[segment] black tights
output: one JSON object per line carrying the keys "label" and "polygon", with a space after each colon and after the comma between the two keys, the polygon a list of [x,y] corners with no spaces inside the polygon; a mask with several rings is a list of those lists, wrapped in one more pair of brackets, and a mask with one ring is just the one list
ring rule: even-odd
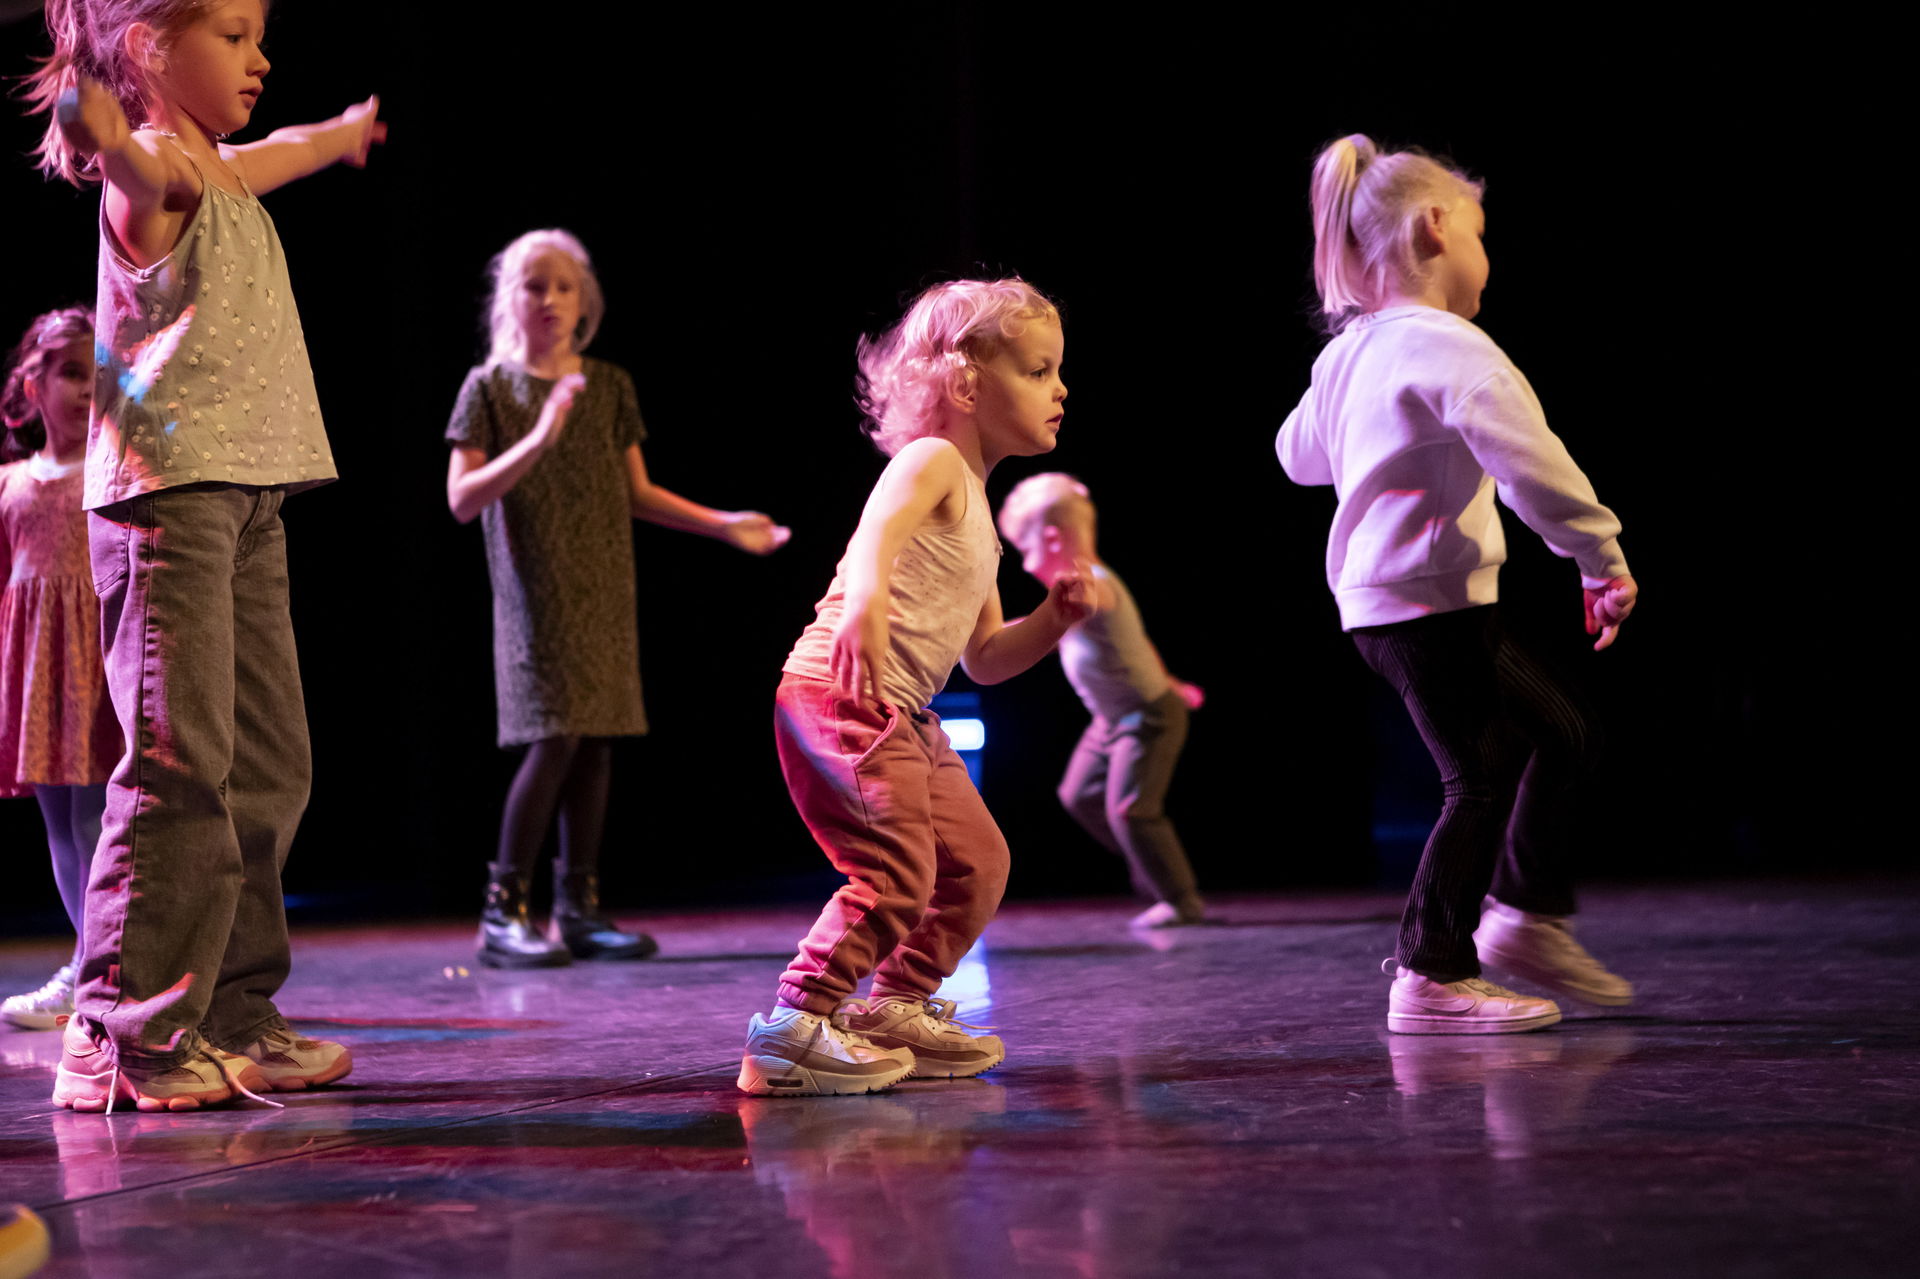
{"label": "black tights", "polygon": [[1575,903],[1566,858],[1580,782],[1597,752],[1597,733],[1568,690],[1504,633],[1496,609],[1489,605],[1351,632],[1362,657],[1399,692],[1441,774],[1445,803],[1423,852],[1402,921],[1397,956],[1402,966],[1443,981],[1480,973],[1472,937],[1488,887],[1499,901],[1524,910],[1553,915],[1572,914]]}
{"label": "black tights", "polygon": [[503,815],[495,871],[530,877],[557,810],[559,833],[559,866],[562,872],[587,873],[597,868],[610,787],[612,741],[608,738],[562,736],[531,743],[510,787]]}

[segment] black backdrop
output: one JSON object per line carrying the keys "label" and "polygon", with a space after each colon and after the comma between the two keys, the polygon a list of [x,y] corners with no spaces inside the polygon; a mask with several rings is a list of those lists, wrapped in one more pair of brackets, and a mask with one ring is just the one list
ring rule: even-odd
{"label": "black backdrop", "polygon": [[[252,136],[380,92],[393,135],[365,172],[330,170],[269,197],[291,264],[342,482],[296,499],[287,513],[317,781],[287,883],[306,900],[376,911],[473,906],[512,760],[493,748],[486,578],[478,531],[447,516],[441,429],[464,370],[478,357],[484,262],[513,235],[540,224],[571,227],[595,254],[610,310],[593,352],[634,372],[656,478],[701,502],[765,509],[795,529],[792,546],[765,562],[647,525],[638,528],[645,684],[655,734],[620,748],[605,878],[616,903],[754,899],[814,889],[822,865],[785,801],[771,747],[768,698],[782,657],[828,577],[881,462],[859,433],[849,397],[852,345],[926,282],[960,273],[1019,271],[1065,302],[1071,411],[1053,457],[1001,467],[992,496],[1041,465],[1079,473],[1101,503],[1104,553],[1128,576],[1171,667],[1209,690],[1173,800],[1204,882],[1218,888],[1393,880],[1438,800],[1432,771],[1399,713],[1341,636],[1320,568],[1331,493],[1291,488],[1273,460],[1272,435],[1304,387],[1315,350],[1304,186],[1318,144],[1350,129],[1443,151],[1486,180],[1492,279],[1481,322],[1530,375],[1563,437],[1622,519],[1645,605],[1611,653],[1585,653],[1575,574],[1512,519],[1504,593],[1512,617],[1586,684],[1613,746],[1595,792],[1590,869],[1628,875],[1862,865],[1891,857],[1857,819],[1856,739],[1826,721],[1850,674],[1821,639],[1841,622],[1800,567],[1826,458],[1804,453],[1812,286],[1790,264],[1813,212],[1775,178],[1820,95],[1758,56],[1726,59],[1711,36],[1665,28],[1579,32],[1381,11],[1362,21],[1249,28],[1187,13],[1178,28],[1058,20],[1016,9],[858,18],[645,17],[646,6],[585,6],[488,30],[433,12],[287,0],[271,15],[267,87]],[[1082,716],[1053,663],[983,694],[990,736],[985,793],[1016,846],[1015,894],[1120,891],[1122,870],[1069,826],[1050,793]],[[39,128],[13,112],[0,123],[9,266],[0,312],[9,339],[41,308],[91,296],[97,196],[41,183],[24,158]],[[51,898],[30,801],[0,805],[6,867],[0,926],[48,921]],[[0,29],[0,68],[19,72],[45,38],[33,18]],[[1000,584],[1011,614],[1039,598],[1010,562]],[[1832,558],[1847,558],[1846,511],[1819,516]]]}

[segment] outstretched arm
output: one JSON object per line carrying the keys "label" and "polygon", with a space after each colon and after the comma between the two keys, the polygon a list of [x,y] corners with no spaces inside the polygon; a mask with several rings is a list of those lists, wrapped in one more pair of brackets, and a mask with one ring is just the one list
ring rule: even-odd
{"label": "outstretched arm", "polygon": [[447,491],[449,507],[457,521],[465,524],[512,489],[560,437],[573,400],[585,385],[584,374],[572,374],[557,381],[544,403],[533,431],[489,461],[485,449],[456,445],[450,457]]}
{"label": "outstretched arm", "polygon": [[388,126],[377,118],[379,101],[377,95],[348,108],[338,117],[316,123],[284,127],[257,142],[222,148],[222,156],[239,171],[256,196],[340,162],[364,168],[372,145],[385,141]]}
{"label": "outstretched arm", "polygon": [[633,517],[666,527],[711,537],[753,554],[766,555],[784,545],[790,537],[790,529],[776,524],[765,514],[752,511],[723,511],[702,506],[650,481],[639,445],[629,445],[625,455],[628,469]]}
{"label": "outstretched arm", "polygon": [[961,659],[968,677],[980,684],[997,684],[1028,669],[1056,647],[1068,628],[1096,612],[1094,590],[1088,574],[1075,572],[1061,574],[1050,586],[1047,598],[1030,616],[1006,624],[997,589],[991,592]]}

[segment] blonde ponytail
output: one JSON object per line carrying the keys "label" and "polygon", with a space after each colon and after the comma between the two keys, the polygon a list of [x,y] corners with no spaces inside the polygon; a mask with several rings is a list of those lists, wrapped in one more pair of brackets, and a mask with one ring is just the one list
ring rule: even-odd
{"label": "blonde ponytail", "polygon": [[1377,309],[1383,296],[1419,281],[1425,270],[1413,240],[1425,206],[1481,196],[1484,185],[1415,149],[1382,153],[1366,135],[1356,133],[1327,144],[1314,163],[1310,196],[1315,237],[1314,276],[1328,330],[1337,332],[1358,315]]}

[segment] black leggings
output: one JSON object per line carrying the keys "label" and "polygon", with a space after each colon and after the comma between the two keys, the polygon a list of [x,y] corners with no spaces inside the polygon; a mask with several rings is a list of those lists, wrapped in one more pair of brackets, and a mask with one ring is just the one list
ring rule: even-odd
{"label": "black leggings", "polygon": [[1445,803],[1423,852],[1402,921],[1396,956],[1402,966],[1438,980],[1455,980],[1480,973],[1472,938],[1487,891],[1504,904],[1543,914],[1568,915],[1576,909],[1565,857],[1578,800],[1577,785],[1598,753],[1598,734],[1569,691],[1505,633],[1495,606],[1483,606],[1351,632],[1362,658],[1400,694],[1441,775]]}
{"label": "black leggings", "polygon": [[608,738],[553,737],[530,744],[510,788],[503,815],[495,869],[496,878],[509,874],[530,877],[557,810],[559,830],[559,867],[577,874],[596,870],[610,788],[612,740]]}

